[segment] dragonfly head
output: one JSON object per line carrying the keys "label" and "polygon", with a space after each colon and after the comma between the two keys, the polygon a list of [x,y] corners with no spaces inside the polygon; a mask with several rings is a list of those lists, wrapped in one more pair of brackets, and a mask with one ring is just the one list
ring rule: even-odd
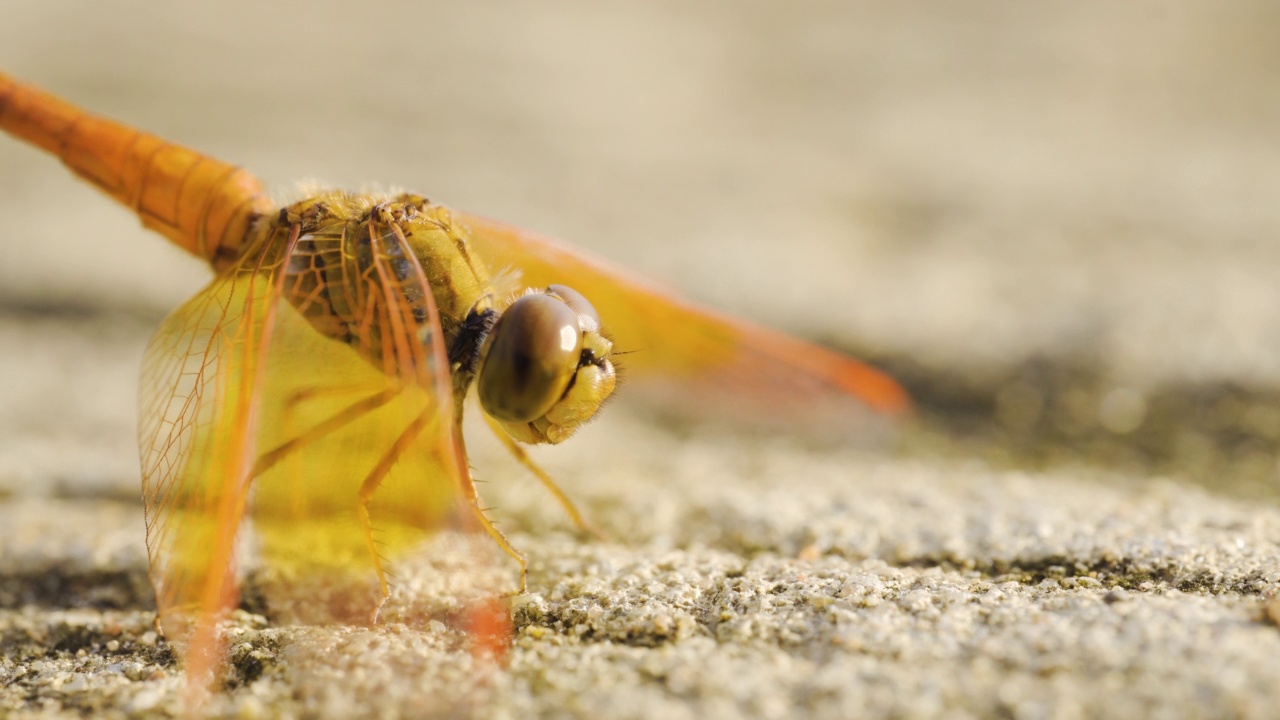
{"label": "dragonfly head", "polygon": [[563,285],[551,285],[543,291],[530,290],[517,299],[501,314],[481,346],[481,359],[475,383],[483,410],[500,422],[512,437],[524,443],[558,443],[568,438],[579,426],[591,419],[614,390],[617,375],[610,359],[612,343],[601,334],[600,319],[594,307],[578,292]]}

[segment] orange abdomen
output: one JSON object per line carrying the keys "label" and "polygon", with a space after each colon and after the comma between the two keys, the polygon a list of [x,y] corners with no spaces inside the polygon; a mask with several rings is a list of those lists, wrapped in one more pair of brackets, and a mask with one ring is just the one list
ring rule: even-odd
{"label": "orange abdomen", "polygon": [[236,255],[254,219],[274,209],[257,180],[248,172],[138,130],[86,112],[55,97],[0,73],[0,128],[59,157],[73,171],[137,213],[145,227],[156,230],[187,251],[211,262]]}

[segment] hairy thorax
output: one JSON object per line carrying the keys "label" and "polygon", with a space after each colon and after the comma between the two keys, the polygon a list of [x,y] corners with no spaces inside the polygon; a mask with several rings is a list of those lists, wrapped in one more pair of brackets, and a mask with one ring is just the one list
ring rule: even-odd
{"label": "hairy thorax", "polygon": [[471,253],[467,229],[453,222],[449,209],[415,195],[381,196],[357,195],[341,191],[326,191],[290,205],[256,229],[262,242],[278,242],[281,248],[290,246],[290,236],[297,233],[284,267],[283,296],[319,333],[351,346],[366,359],[389,373],[399,370],[387,357],[390,340],[405,324],[425,342],[432,305],[438,314],[444,348],[452,347],[468,314],[481,300],[492,295],[489,271],[482,260]]}

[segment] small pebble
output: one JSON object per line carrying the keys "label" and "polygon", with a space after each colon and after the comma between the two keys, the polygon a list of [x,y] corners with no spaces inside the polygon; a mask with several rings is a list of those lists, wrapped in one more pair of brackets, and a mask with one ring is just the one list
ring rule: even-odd
{"label": "small pebble", "polygon": [[1270,600],[1264,608],[1265,616],[1273,625],[1280,628],[1280,597],[1275,597]]}
{"label": "small pebble", "polygon": [[1106,593],[1102,600],[1108,604],[1112,604],[1126,600],[1129,596],[1129,592],[1122,588],[1114,588]]}

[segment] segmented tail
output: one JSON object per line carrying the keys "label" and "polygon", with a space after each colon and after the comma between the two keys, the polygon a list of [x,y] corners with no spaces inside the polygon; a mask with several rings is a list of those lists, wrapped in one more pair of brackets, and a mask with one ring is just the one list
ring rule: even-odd
{"label": "segmented tail", "polygon": [[135,129],[83,111],[62,100],[0,73],[0,129],[56,155],[73,171],[137,213],[144,226],[157,231],[185,250],[212,263],[236,256],[254,218],[274,209],[256,178],[241,169]]}

